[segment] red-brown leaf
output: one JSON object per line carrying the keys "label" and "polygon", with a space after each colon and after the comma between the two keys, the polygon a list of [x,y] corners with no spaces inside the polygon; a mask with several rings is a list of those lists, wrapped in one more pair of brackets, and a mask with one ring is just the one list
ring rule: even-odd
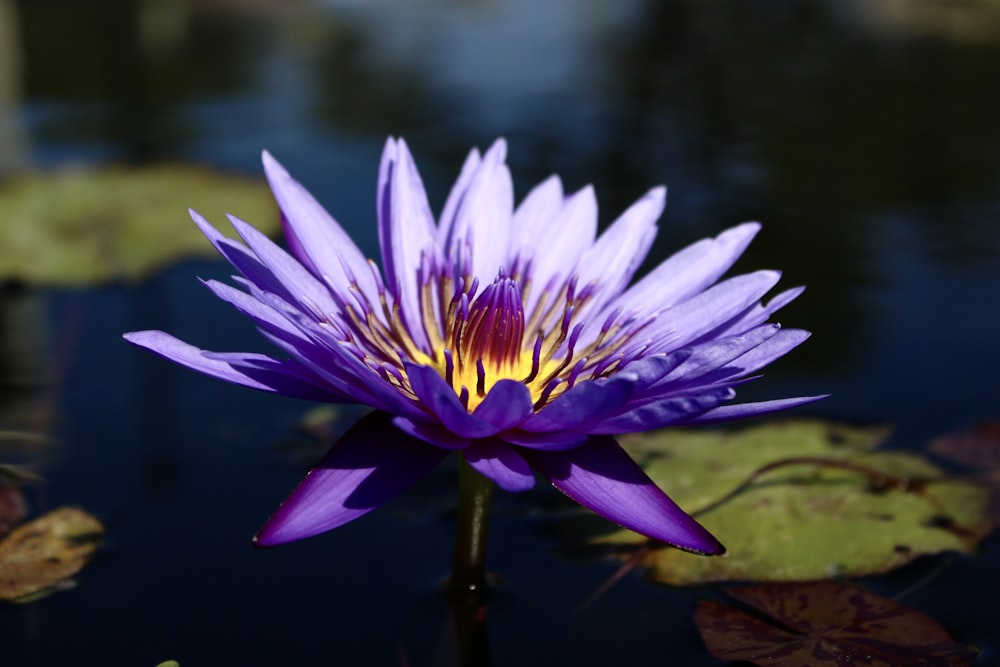
{"label": "red-brown leaf", "polygon": [[897,602],[877,596],[855,586],[826,581],[800,584],[766,584],[724,589],[730,597],[745,606],[746,610],[712,601],[700,602],[694,619],[710,653],[719,659],[748,661],[758,665],[781,667],[865,665],[871,667],[891,667],[905,664],[917,667],[958,667],[972,664],[973,656],[968,650],[957,644],[937,622],[925,615]]}

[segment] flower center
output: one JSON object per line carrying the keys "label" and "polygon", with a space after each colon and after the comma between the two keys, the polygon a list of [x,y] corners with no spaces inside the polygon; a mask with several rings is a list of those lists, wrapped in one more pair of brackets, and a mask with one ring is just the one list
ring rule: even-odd
{"label": "flower center", "polygon": [[[497,279],[483,290],[469,307],[467,295],[463,295],[448,322],[450,329],[450,348],[439,350],[440,358],[445,361],[444,377],[457,390],[470,410],[481,401],[498,379],[524,380],[531,368],[525,369],[525,359],[522,351],[525,323],[521,289],[517,281],[501,273]],[[461,394],[464,387],[467,391],[467,399]]]}
{"label": "flower center", "polygon": [[380,309],[363,298],[352,304],[343,304],[350,324],[344,334],[344,343],[352,347],[371,370],[405,394],[415,397],[405,370],[406,361],[436,368],[471,413],[500,379],[512,379],[526,384],[537,410],[579,381],[606,377],[642,353],[645,347],[634,336],[646,323],[632,321],[616,310],[605,316],[602,327],[584,335],[584,322],[578,322],[580,312],[594,294],[593,284],[577,291],[576,279],[552,280],[526,310],[530,288],[517,272],[509,275],[502,269],[494,282],[477,294],[479,281],[453,277],[448,269],[436,268],[426,261],[422,266],[418,318],[404,322],[399,303],[394,301],[380,284]]}

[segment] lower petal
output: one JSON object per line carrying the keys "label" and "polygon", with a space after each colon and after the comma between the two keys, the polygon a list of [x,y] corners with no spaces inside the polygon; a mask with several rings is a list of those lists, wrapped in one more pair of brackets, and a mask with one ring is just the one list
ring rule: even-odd
{"label": "lower petal", "polygon": [[682,510],[662,491],[657,487],[613,438],[606,436],[592,436],[587,444],[571,450],[555,451],[521,450],[522,454],[535,469],[558,489],[584,507],[626,528],[685,550],[703,554],[721,554],[726,550],[710,533]]}
{"label": "lower petal", "polygon": [[391,415],[375,412],[365,417],[352,427],[324,456],[285,500],[255,536],[254,543],[258,546],[273,546],[310,537],[343,525],[386,503],[433,469],[450,452],[402,433],[391,422]]}
{"label": "lower petal", "polygon": [[259,390],[302,399],[329,402],[353,402],[352,398],[334,390],[321,387],[307,379],[310,374],[299,362],[279,361],[260,354],[246,353],[215,354],[200,349],[161,331],[148,330],[125,333],[122,338],[133,344],[150,350],[169,360],[215,378]]}
{"label": "lower petal", "polygon": [[535,483],[535,478],[531,467],[515,448],[502,441],[491,438],[474,442],[463,454],[471,467],[481,474],[493,480],[503,489],[510,492],[519,492],[531,489]]}
{"label": "lower petal", "polygon": [[683,425],[706,424],[713,424],[732,420],[756,417],[782,411],[817,401],[826,398],[829,394],[782,399],[758,402],[726,405],[712,409],[692,418],[683,421]]}

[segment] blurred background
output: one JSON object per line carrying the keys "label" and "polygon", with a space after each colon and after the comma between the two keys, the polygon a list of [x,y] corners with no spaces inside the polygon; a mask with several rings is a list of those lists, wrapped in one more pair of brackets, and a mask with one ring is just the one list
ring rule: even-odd
{"label": "blurred background", "polygon": [[[0,663],[7,665],[153,665],[170,657],[188,665],[450,665],[448,607],[436,588],[450,566],[452,477],[446,468],[388,509],[320,538],[275,551],[253,552],[248,540],[321,449],[299,427],[309,405],[224,385],[172,366],[121,341],[123,331],[158,327],[210,350],[267,350],[251,326],[196,281],[230,275],[201,239],[164,249],[193,230],[185,210],[193,204],[219,224],[226,210],[275,231],[276,211],[260,185],[260,150],[267,148],[321,200],[367,254],[377,257],[374,200],[379,156],[387,134],[407,138],[437,210],[469,149],[505,136],[518,198],[550,173],[559,173],[570,190],[594,183],[604,226],[654,184],[669,186],[668,206],[647,269],[685,244],[753,218],[765,227],[736,269],[780,268],[784,286],[808,284],[806,294],[778,315],[783,324],[812,330],[813,338],[740,393],[747,400],[831,392],[833,397],[802,412],[851,421],[894,423],[893,446],[918,448],[936,435],[1000,416],[1000,71],[1000,3],[993,0],[803,0],[799,2],[716,0],[370,0],[0,0],[0,427],[42,433],[55,443],[30,453],[48,482],[30,500],[40,510],[65,503],[84,505],[109,527],[104,553],[80,575],[78,588],[27,607],[0,607]],[[689,619],[693,592],[651,587],[633,575],[581,616],[573,611],[615,567],[558,561],[536,508],[551,502],[547,489],[519,498],[500,496],[489,562],[508,580],[491,609],[492,651],[496,665],[711,664]],[[1000,631],[969,598],[1000,598],[995,535],[978,563],[958,564],[934,596],[913,596],[960,640],[976,642],[1000,661]],[[322,437],[333,436],[357,415],[345,408]]]}

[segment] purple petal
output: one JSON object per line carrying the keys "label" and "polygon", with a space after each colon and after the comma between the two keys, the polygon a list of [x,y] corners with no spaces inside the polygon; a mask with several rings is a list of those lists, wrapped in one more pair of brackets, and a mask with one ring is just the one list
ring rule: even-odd
{"label": "purple petal", "polygon": [[202,280],[203,284],[220,299],[232,305],[240,312],[249,317],[261,327],[274,334],[285,336],[298,341],[306,341],[305,336],[277,310],[261,301],[253,296],[231,286],[214,280]]}
{"label": "purple petal", "polygon": [[513,205],[513,188],[510,173],[504,161],[506,156],[506,143],[499,138],[486,153],[471,180],[459,208],[448,238],[448,255],[460,266],[468,261],[471,275],[489,281],[495,277],[508,256]]}
{"label": "purple petal", "polygon": [[403,432],[407,434],[436,446],[451,450],[468,448],[470,440],[457,435],[437,423],[429,423],[412,420],[404,417],[394,417],[392,423]]}
{"label": "purple petal", "polygon": [[829,394],[810,396],[721,406],[710,410],[698,416],[684,421],[684,425],[707,424],[713,424],[732,420],[756,417],[804,405],[826,398]]}
{"label": "purple petal", "polygon": [[268,392],[309,400],[332,402],[352,402],[351,398],[324,387],[318,386],[306,379],[305,369],[293,362],[280,362],[264,355],[244,354],[232,357],[228,360],[209,357],[206,352],[161,331],[148,330],[125,333],[123,338],[133,344],[150,350],[172,361],[207,375],[232,383]]}
{"label": "purple petal", "polygon": [[567,431],[547,432],[532,432],[517,430],[512,430],[503,433],[500,437],[507,442],[524,447],[545,450],[562,450],[575,448],[585,443],[588,439],[589,435]]}
{"label": "purple petal", "polygon": [[649,349],[655,352],[664,349],[674,349],[688,345],[698,340],[707,333],[719,327],[748,310],[769,290],[778,282],[781,273],[774,271],[758,271],[753,273],[737,276],[717,284],[695,296],[660,313],[652,325],[643,330],[643,334],[657,341]]}
{"label": "purple petal", "polygon": [[516,260],[519,256],[523,259],[534,255],[537,247],[531,240],[537,239],[563,205],[564,199],[562,183],[558,176],[553,175],[533,188],[517,207],[512,217],[512,244],[510,261]]}
{"label": "purple petal", "polygon": [[649,391],[654,394],[658,389],[673,390],[680,386],[699,383],[701,378],[712,371],[720,368],[766,342],[780,332],[779,324],[766,324],[740,335],[709,341],[693,348],[691,355],[668,374],[664,375]]}
{"label": "purple petal", "polygon": [[520,430],[537,432],[575,430],[577,426],[600,420],[607,416],[620,412],[634,391],[638,376],[624,371],[605,381],[588,381],[579,384],[559,396],[520,425]]}
{"label": "purple petal", "polygon": [[619,304],[627,311],[646,309],[646,304],[654,303],[664,307],[678,303],[699,293],[717,280],[733,265],[760,229],[759,223],[748,222],[725,231],[714,239],[704,239],[669,257],[627,291]]}
{"label": "purple petal", "polygon": [[[666,188],[658,187],[651,190],[628,209],[603,232],[578,265],[579,285],[583,286],[593,283],[597,286],[597,290],[581,312],[580,317],[585,317],[587,313],[598,312],[612,299],[622,293],[645,258],[656,235],[656,221],[662,213],[666,202]],[[597,321],[598,328],[602,321]]]}
{"label": "purple petal", "polygon": [[627,410],[620,414],[581,426],[579,430],[595,434],[619,434],[650,430],[680,423],[690,423],[691,418],[717,406],[723,401],[730,400],[735,396],[735,392],[730,386],[726,385],[721,387],[704,390],[692,395],[666,397],[648,401]]}
{"label": "purple petal", "polygon": [[406,327],[420,348],[427,349],[428,342],[423,327],[420,303],[420,285],[419,276],[422,255],[429,253],[428,259],[435,259],[438,251],[435,245],[437,232],[422,181],[406,144],[402,139],[395,143],[390,137],[384,149],[380,170],[377,208],[379,239],[386,282],[390,291],[399,302]]}
{"label": "purple petal", "polygon": [[767,321],[772,314],[795,299],[805,291],[805,287],[799,286],[784,291],[774,296],[766,305],[756,304],[739,317],[727,323],[720,328],[708,333],[706,337],[716,338],[743,332]]}
{"label": "purple petal", "polygon": [[521,259],[530,259],[532,268],[530,274],[532,283],[540,287],[547,285],[555,277],[560,284],[567,280],[584,254],[594,243],[597,228],[598,206],[593,188],[588,186],[566,197],[559,210],[526,239],[531,249]]}
{"label": "purple petal", "polygon": [[503,489],[509,492],[521,492],[533,488],[535,481],[533,470],[526,460],[510,445],[494,438],[475,441],[463,454],[471,467],[481,474],[493,480]]}
{"label": "purple petal", "polygon": [[665,494],[652,481],[612,438],[605,436],[594,436],[587,444],[571,450],[554,452],[550,451],[522,450],[522,454],[535,469],[558,489],[584,507],[631,530],[688,551],[704,554],[721,554],[725,549],[713,536],[683,511]]}
{"label": "purple petal", "polygon": [[189,209],[189,214],[202,233],[207,237],[225,259],[244,276],[247,281],[259,290],[277,294],[290,303],[295,303],[300,307],[304,307],[299,300],[300,295],[292,294],[284,283],[253,253],[247,248],[236,241],[225,237],[201,215],[193,209]]}
{"label": "purple petal", "polygon": [[378,292],[376,282],[366,259],[350,237],[330,215],[299,182],[294,179],[268,152],[263,151],[262,159],[268,181],[281,211],[286,218],[299,247],[305,252],[316,272],[322,275],[330,288],[336,290],[344,289],[356,282],[359,289],[373,303],[378,303]]}
{"label": "purple petal", "polygon": [[438,226],[437,237],[441,248],[445,245],[455,221],[456,215],[468,189],[470,183],[482,160],[479,149],[473,148],[468,155],[462,167],[458,178],[452,188],[442,210]]}
{"label": "purple petal", "polygon": [[799,345],[810,337],[810,332],[798,329],[782,329],[777,334],[760,345],[737,358],[726,366],[730,369],[740,369],[736,377],[741,377],[758,370],[784,355]]}
{"label": "purple petal", "polygon": [[286,216],[282,213],[280,216],[283,233],[290,254],[306,267],[317,279],[322,279],[322,275],[313,264],[301,242],[295,233]]}
{"label": "purple petal", "polygon": [[377,412],[365,417],[351,428],[324,456],[280,506],[254,537],[256,546],[273,546],[313,536],[345,524],[386,503],[428,473],[448,454],[448,450],[433,446],[402,433],[391,424],[389,415]]}
{"label": "purple petal", "polygon": [[475,415],[469,413],[459,400],[455,392],[434,368],[407,363],[406,370],[413,390],[422,404],[450,430],[456,434],[465,438],[483,438],[498,434],[499,429]]}
{"label": "purple petal", "polygon": [[495,384],[484,399],[476,408],[472,414],[482,419],[501,431],[516,427],[533,413],[533,404],[529,390],[523,383],[508,379],[502,379]]}

